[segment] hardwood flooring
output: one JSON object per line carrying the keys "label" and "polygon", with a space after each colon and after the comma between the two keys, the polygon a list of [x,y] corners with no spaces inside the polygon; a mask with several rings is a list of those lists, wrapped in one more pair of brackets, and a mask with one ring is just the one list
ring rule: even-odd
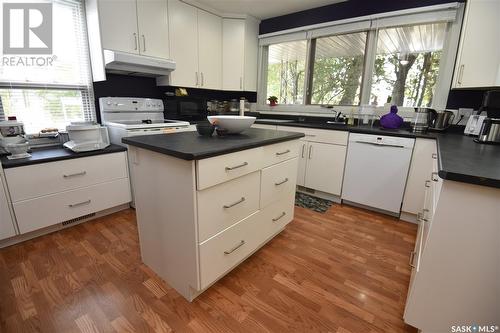
{"label": "hardwood flooring", "polygon": [[417,226],[382,215],[347,206],[335,205],[324,214],[297,207],[295,220],[277,237],[190,304],[140,262],[138,237],[134,210],[127,210],[23,243],[0,250],[0,332],[294,332],[336,332],[340,333],[405,332],[417,332],[412,328],[404,324],[402,318],[410,274],[408,255],[414,245]]}

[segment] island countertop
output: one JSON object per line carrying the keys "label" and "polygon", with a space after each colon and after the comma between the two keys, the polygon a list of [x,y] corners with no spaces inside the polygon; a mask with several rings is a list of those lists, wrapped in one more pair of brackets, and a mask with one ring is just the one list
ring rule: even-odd
{"label": "island countertop", "polygon": [[186,132],[174,133],[166,135],[151,135],[128,137],[123,138],[122,142],[126,144],[168,155],[185,160],[198,160],[221,155],[258,147],[297,139],[304,137],[304,133],[269,130],[264,129],[251,128],[237,135],[232,135],[220,136],[214,135],[210,137],[200,135],[196,132]]}

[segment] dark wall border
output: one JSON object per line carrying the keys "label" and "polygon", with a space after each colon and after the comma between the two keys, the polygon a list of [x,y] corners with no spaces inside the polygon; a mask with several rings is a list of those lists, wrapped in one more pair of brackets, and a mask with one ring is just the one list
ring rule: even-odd
{"label": "dark wall border", "polygon": [[285,15],[262,20],[259,27],[259,33],[264,34],[316,24],[345,19],[394,11],[414,8],[456,2],[465,2],[465,0],[371,0],[349,0],[342,2],[302,11]]}

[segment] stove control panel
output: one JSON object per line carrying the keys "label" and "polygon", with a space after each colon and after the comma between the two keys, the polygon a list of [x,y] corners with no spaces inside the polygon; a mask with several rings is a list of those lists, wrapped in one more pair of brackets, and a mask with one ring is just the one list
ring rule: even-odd
{"label": "stove control panel", "polygon": [[164,108],[163,101],[160,99],[140,98],[122,97],[100,97],[99,100],[100,111],[103,112],[163,112]]}

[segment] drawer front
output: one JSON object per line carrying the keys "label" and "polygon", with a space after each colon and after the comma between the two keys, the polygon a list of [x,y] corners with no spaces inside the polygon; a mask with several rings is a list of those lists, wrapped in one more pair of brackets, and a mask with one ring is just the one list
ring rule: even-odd
{"label": "drawer front", "polygon": [[11,197],[13,202],[34,198],[55,193],[79,188],[128,177],[127,165],[125,152],[107,154],[46,163],[28,166],[18,167],[5,170],[6,176],[10,191]]}
{"label": "drawer front", "polygon": [[296,156],[295,158],[285,161],[262,170],[261,185],[261,192],[260,207],[261,209],[274,202],[279,200],[284,196],[291,192],[295,192],[298,166],[298,159]]}
{"label": "drawer front", "polygon": [[263,224],[261,228],[263,232],[264,236],[263,242],[264,241],[285,227],[289,223],[293,220],[294,214],[295,190],[282,196],[281,199],[275,202],[261,210],[261,220]]}
{"label": "drawer front", "polygon": [[262,231],[260,228],[260,213],[257,212],[216,236],[199,245],[200,271],[200,275],[201,289],[204,289],[232,268],[238,264],[251,253],[261,244],[260,237]]}
{"label": "drawer front", "polygon": [[250,216],[221,233],[199,245],[201,287],[203,290],[238,264],[270,238],[286,226],[293,218],[294,192],[293,192],[281,200]]}
{"label": "drawer front", "polygon": [[263,167],[267,167],[295,157],[299,157],[299,151],[301,147],[299,140],[293,140],[289,141],[280,143],[266,146],[263,147]]}
{"label": "drawer front", "polygon": [[197,185],[197,189],[200,190],[240,177],[258,170],[262,168],[262,158],[263,150],[261,146],[260,148],[249,149],[238,152],[228,154],[196,161]]}
{"label": "drawer front", "polygon": [[13,204],[14,210],[21,233],[25,233],[88,214],[130,202],[131,198],[129,180],[128,178],[124,178],[91,186],[32,199],[18,202]]}
{"label": "drawer front", "polygon": [[210,237],[243,219],[255,212],[259,209],[260,179],[260,172],[257,171],[252,173],[230,181],[197,192],[198,212],[198,224],[199,242],[203,242]]}
{"label": "drawer front", "polygon": [[309,128],[305,128],[284,126],[278,126],[278,130],[297,132],[305,133],[305,140],[314,142],[318,142],[334,144],[343,145],[347,145],[349,133],[347,131],[325,130]]}

